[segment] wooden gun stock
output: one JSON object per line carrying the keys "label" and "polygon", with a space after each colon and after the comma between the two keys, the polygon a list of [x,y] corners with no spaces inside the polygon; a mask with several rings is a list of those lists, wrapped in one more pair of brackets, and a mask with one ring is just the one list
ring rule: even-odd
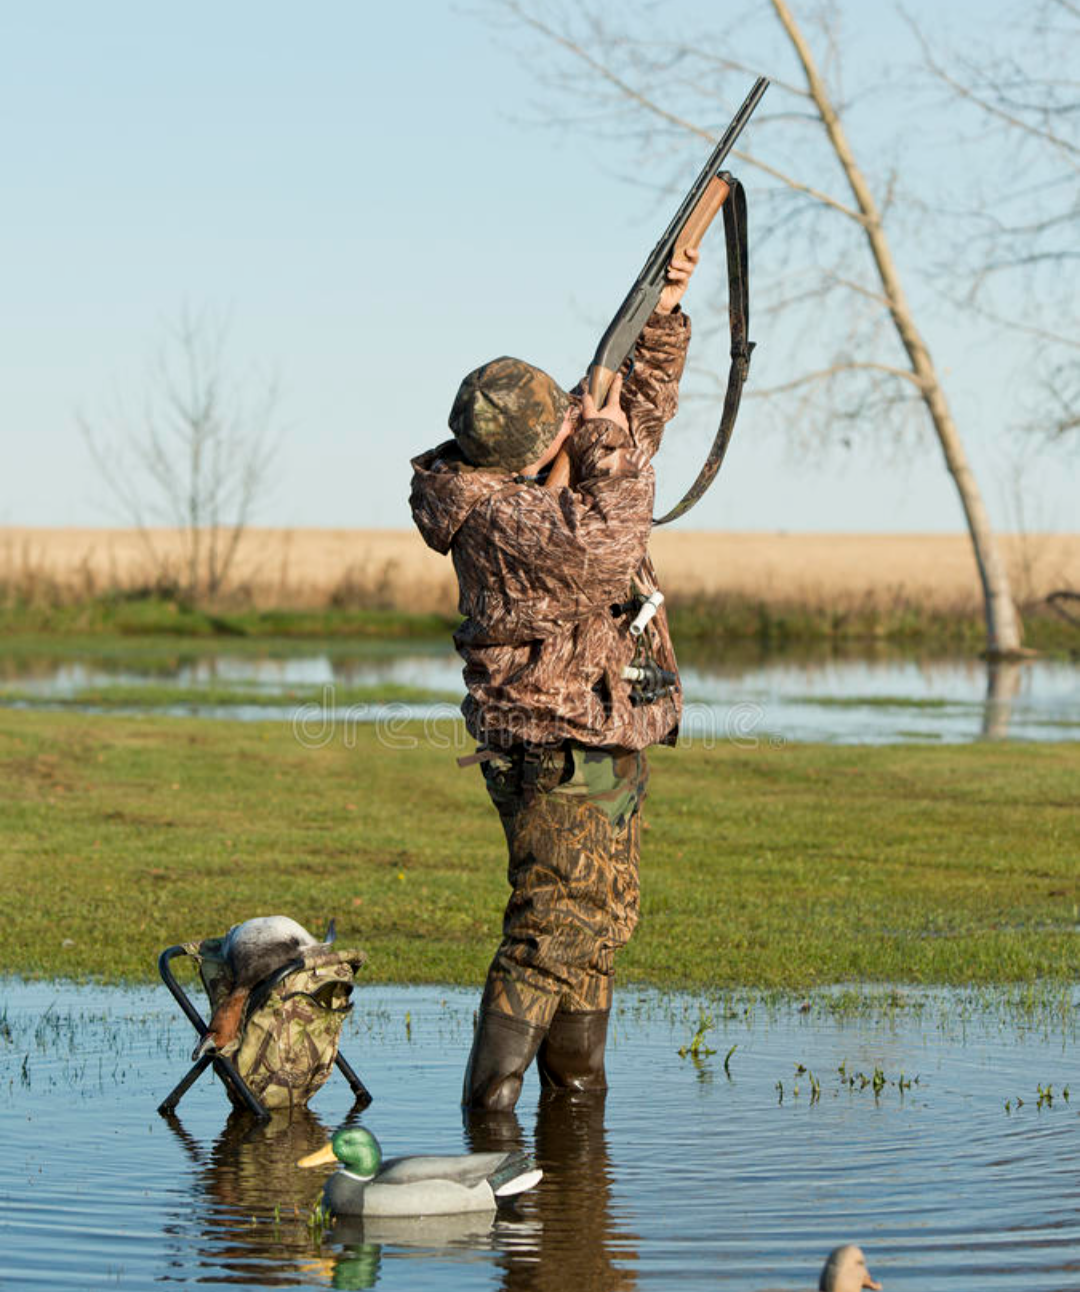
{"label": "wooden gun stock", "polygon": [[[697,249],[714,218],[721,210],[731,190],[727,180],[715,175],[707,185],[700,199],[693,208],[675,242],[673,256],[680,255],[688,249]],[[616,372],[594,363],[587,373],[587,386],[597,408],[602,408]],[[569,486],[571,474],[570,458],[566,449],[562,446],[552,463],[544,487],[554,491]]]}
{"label": "wooden gun stock", "polygon": [[688,249],[697,249],[712,221],[722,208],[731,188],[725,179],[717,175],[709,183],[701,199],[694,208],[682,232],[676,241],[674,254],[678,255]]}

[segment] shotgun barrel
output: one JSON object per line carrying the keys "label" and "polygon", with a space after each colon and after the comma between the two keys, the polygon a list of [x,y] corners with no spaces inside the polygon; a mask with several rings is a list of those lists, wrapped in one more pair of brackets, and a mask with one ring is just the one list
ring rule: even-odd
{"label": "shotgun barrel", "polygon": [[[729,191],[728,178],[721,171],[722,166],[770,83],[767,77],[759,77],[710,155],[705,165],[684,198],[667,228],[652,250],[636,280],[601,338],[588,372],[587,387],[599,407],[605,399],[614,376],[631,353],[648,319],[657,305],[666,280],[667,269],[676,252],[697,247],[712,220],[722,207]],[[562,447],[553,462],[546,481],[546,488],[557,490],[569,483],[570,464],[567,450]]]}
{"label": "shotgun barrel", "polygon": [[634,347],[663,290],[667,269],[675,253],[689,247],[696,248],[727,195],[729,187],[720,174],[722,165],[769,85],[768,78],[759,77],[683,200],[667,228],[649,255],[635,282],[600,340],[590,367],[590,389],[599,403],[605,395],[612,379]]}

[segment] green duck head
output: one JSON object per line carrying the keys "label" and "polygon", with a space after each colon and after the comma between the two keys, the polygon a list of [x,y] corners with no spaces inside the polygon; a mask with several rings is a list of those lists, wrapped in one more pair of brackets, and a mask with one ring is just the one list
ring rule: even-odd
{"label": "green duck head", "polygon": [[329,1143],[319,1150],[299,1160],[297,1166],[310,1167],[331,1163],[336,1159],[351,1173],[369,1180],[378,1172],[382,1159],[381,1148],[375,1136],[364,1127],[345,1127],[336,1132]]}
{"label": "green duck head", "polygon": [[331,1147],[336,1158],[354,1174],[366,1177],[372,1177],[378,1172],[382,1159],[381,1148],[377,1139],[370,1131],[363,1127],[348,1127],[337,1131],[331,1141]]}

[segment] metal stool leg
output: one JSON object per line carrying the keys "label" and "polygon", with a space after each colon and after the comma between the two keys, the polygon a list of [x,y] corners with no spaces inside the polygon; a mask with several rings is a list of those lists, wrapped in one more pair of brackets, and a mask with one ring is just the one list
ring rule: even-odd
{"label": "metal stool leg", "polygon": [[[248,1109],[260,1120],[268,1120],[270,1115],[268,1111],[246,1083],[230,1060],[223,1056],[205,1056],[196,1062],[186,1075],[159,1106],[158,1111],[163,1115],[173,1110],[183,1095],[211,1063],[220,1077],[227,1082]],[[158,968],[163,980],[185,1015],[192,1024],[200,1037],[207,1033],[207,1025],[173,974],[170,962],[175,956],[188,954],[182,945],[175,945],[164,950],[158,958]]]}
{"label": "metal stool leg", "polygon": [[158,1107],[157,1111],[164,1116],[174,1110],[185,1092],[190,1088],[212,1061],[211,1056],[207,1055],[198,1061],[166,1097]]}
{"label": "metal stool leg", "polygon": [[368,1090],[359,1076],[339,1051],[335,1060],[336,1065],[348,1082],[362,1108],[367,1108],[373,1101],[373,1097]]}

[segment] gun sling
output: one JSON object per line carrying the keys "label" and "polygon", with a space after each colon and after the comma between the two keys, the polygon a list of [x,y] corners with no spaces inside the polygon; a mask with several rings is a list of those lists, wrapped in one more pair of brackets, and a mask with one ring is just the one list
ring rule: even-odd
{"label": "gun sling", "polygon": [[704,494],[720,469],[734,426],[754,344],[747,339],[749,314],[747,220],[745,192],[740,182],[725,171],[719,176],[729,184],[730,191],[723,208],[728,278],[728,296],[730,331],[730,368],[721,419],[708,455],[696,478],[679,502],[660,518],[653,521],[654,526],[667,523],[685,514]]}

